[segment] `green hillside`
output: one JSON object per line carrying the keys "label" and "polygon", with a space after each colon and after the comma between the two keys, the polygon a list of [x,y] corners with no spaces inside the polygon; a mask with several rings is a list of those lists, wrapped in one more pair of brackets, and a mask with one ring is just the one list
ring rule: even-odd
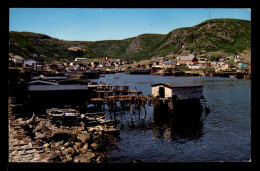
{"label": "green hillside", "polygon": [[[209,52],[216,52],[221,51],[227,54],[236,54],[251,49],[251,21],[232,19],[211,19],[213,20],[203,22],[195,26],[176,29],[167,34],[144,34],[134,37],[121,40],[89,41],[66,41],[57,39],[46,35],[28,32],[16,32],[12,31],[9,33],[10,43],[9,52],[22,56],[25,58],[43,58],[46,60],[59,60],[66,59],[71,60],[77,57],[98,58],[105,57],[105,56],[130,60],[137,60],[148,59],[154,56],[164,56],[172,54],[181,54],[190,53],[201,54]],[[80,49],[74,51],[67,49],[71,47],[79,47]]]}

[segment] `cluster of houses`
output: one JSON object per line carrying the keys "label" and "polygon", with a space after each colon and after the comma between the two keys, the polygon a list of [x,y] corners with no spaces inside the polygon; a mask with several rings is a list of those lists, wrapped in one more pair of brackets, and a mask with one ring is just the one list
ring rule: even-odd
{"label": "cluster of houses", "polygon": [[[171,69],[173,70],[177,68],[179,69],[184,68],[195,69],[211,69],[216,72],[232,70],[236,70],[240,72],[247,71],[251,72],[251,64],[243,63],[241,57],[244,54],[239,55],[229,56],[225,58],[221,58],[217,61],[211,61],[204,55],[199,55],[197,56],[193,54],[178,56],[174,59],[170,61],[165,58],[167,57],[152,57],[148,64],[141,65],[139,64],[136,68],[149,69],[164,70]],[[87,69],[101,70],[105,68],[115,69],[119,71],[125,71],[133,67],[129,66],[124,68],[125,64],[130,64],[135,62],[126,63],[120,59],[113,59],[106,57],[102,58],[98,61],[89,62],[88,58],[75,58],[75,60],[71,62],[61,62],[58,64],[50,64],[46,63],[42,60],[37,59],[25,59],[19,56],[15,55],[9,55],[9,62],[10,62],[19,66],[30,67],[36,70],[55,70],[59,72],[63,71],[68,72],[76,70],[89,70]],[[229,60],[232,60],[234,64],[230,64]],[[118,69],[123,68],[125,69]]]}
{"label": "cluster of houses", "polygon": [[[151,58],[152,64],[146,66],[146,68],[167,69],[174,69],[179,66],[184,67],[191,69],[213,69],[217,72],[219,71],[223,71],[233,69],[239,69],[237,70],[246,69],[251,70],[251,64],[245,63],[242,62],[241,55],[230,56],[225,58],[221,58],[217,61],[209,61],[207,57],[205,55],[197,56],[193,55],[195,54],[188,54],[190,55],[182,56],[177,56],[175,61],[166,61],[165,57],[153,57]],[[235,66],[227,62],[229,60],[234,60]]]}
{"label": "cluster of houses", "polygon": [[9,66],[15,65],[16,66],[25,67],[29,67],[35,70],[55,70],[59,72],[63,71],[70,72],[68,71],[81,70],[96,69],[105,68],[109,67],[114,68],[124,64],[124,62],[120,59],[110,59],[107,57],[102,58],[100,61],[87,62],[90,61],[86,58],[75,58],[75,60],[70,62],[61,62],[57,64],[53,64],[44,62],[43,60],[37,59],[25,59],[20,56],[16,55],[9,54]]}

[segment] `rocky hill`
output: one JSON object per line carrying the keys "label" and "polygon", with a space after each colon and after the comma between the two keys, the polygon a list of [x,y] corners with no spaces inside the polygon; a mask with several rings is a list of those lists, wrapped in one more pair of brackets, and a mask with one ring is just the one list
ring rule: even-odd
{"label": "rocky hill", "polygon": [[251,22],[246,20],[230,19],[211,19],[213,20],[203,22],[197,25],[190,27],[176,29],[166,34],[144,34],[134,37],[121,40],[89,41],[66,41],[50,37],[46,35],[28,32],[18,32],[10,31],[9,35],[10,43],[9,52],[28,58],[43,58],[46,60],[57,60],[66,59],[71,60],[76,57],[99,58],[107,56],[129,60],[137,60],[148,59],[154,56],[162,56],[192,53],[197,54],[201,54],[209,52],[222,52],[226,54],[236,54],[251,49]]}

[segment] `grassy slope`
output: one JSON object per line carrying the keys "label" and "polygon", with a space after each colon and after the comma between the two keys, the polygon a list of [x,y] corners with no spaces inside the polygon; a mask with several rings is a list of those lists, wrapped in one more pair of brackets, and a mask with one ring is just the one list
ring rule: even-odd
{"label": "grassy slope", "polygon": [[[162,34],[144,34],[134,37],[122,40],[110,40],[90,42],[91,41],[65,41],[49,37],[45,35],[27,32],[10,32],[10,45],[9,52],[22,56],[26,58],[32,58],[35,53],[38,57],[41,55],[46,55],[45,59],[54,60],[67,59],[71,60],[77,57],[100,58],[105,56],[131,60],[137,60],[148,59],[152,56],[165,56],[171,54],[180,54],[188,50],[191,53],[195,53],[199,54],[209,52],[223,51],[225,53],[230,54],[234,54],[242,52],[247,49],[251,49],[251,22],[249,21],[232,19],[211,19],[208,26],[208,21],[205,21],[193,27],[189,27],[176,29],[170,32],[166,35]],[[73,46],[78,46],[82,47],[86,50],[77,52],[69,51],[68,48]]]}

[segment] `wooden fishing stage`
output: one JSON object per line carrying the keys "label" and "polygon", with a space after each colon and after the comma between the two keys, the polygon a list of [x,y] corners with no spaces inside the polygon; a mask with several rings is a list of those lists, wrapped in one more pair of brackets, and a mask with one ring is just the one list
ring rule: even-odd
{"label": "wooden fishing stage", "polygon": [[132,112],[130,113],[135,113],[135,109],[136,109],[140,112],[142,106],[144,109],[146,115],[146,111],[145,106],[146,102],[150,100],[150,96],[143,96],[143,95],[142,91],[134,90],[130,90],[128,85],[114,85],[102,84],[100,85],[89,85],[88,88],[92,89],[92,98],[91,98],[89,103],[94,105],[95,109],[104,110],[106,106],[110,112],[114,112],[118,111],[129,110]]}
{"label": "wooden fishing stage", "polygon": [[[178,115],[186,114],[193,115],[192,113],[200,113],[204,110],[208,114],[210,111],[208,105],[205,98],[202,93],[203,85],[170,84],[172,83],[160,83],[152,85],[152,95],[144,96],[142,92],[137,90],[130,90],[128,85],[111,85],[107,84],[95,85],[89,85],[88,88],[92,89],[93,93],[91,98],[89,104],[93,104],[95,108],[104,111],[106,106],[110,112],[114,112],[126,110],[130,110],[132,115],[137,109],[140,115],[141,108],[143,108],[146,116],[146,111],[145,106],[147,103],[154,106],[154,112],[163,115],[172,115],[178,113]],[[192,109],[188,110],[187,109]]]}

